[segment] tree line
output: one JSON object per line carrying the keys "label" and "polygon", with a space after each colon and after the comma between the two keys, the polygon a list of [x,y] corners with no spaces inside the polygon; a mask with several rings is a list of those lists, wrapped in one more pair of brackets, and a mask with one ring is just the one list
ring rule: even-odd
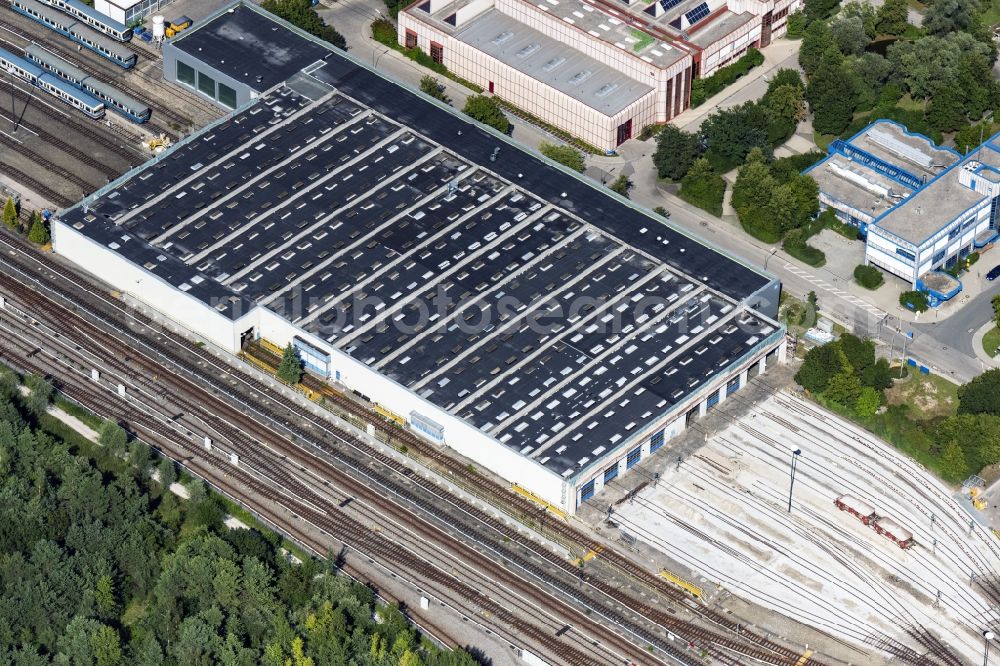
{"label": "tree line", "polygon": [[1000,101],[1000,87],[991,73],[997,50],[988,27],[981,24],[979,0],[933,0],[925,11],[922,29],[907,23],[907,0],[888,0],[877,10],[867,3],[849,2],[828,18],[838,5],[830,0],[806,0],[804,13],[805,29],[798,60],[807,76],[806,96],[817,135],[851,135],[875,118],[890,118],[940,141],[942,132],[953,132],[978,121]]}
{"label": "tree line", "polygon": [[468,651],[441,651],[413,629],[399,609],[378,603],[372,590],[339,575],[331,561],[307,559],[296,565],[283,553],[281,538],[270,532],[225,527],[226,504],[199,482],[185,480],[190,498],[181,499],[167,488],[178,477],[172,462],[164,459],[155,467],[148,447],[129,439],[119,424],[101,425],[100,448],[71,432],[56,436],[61,424],[45,413],[53,389],[43,379],[24,378],[30,393],[21,396],[18,376],[4,369],[0,373],[0,664],[88,666],[196,666],[214,664],[264,666],[472,666],[478,662]]}
{"label": "tree line", "polygon": [[750,101],[732,108],[717,110],[707,117],[697,133],[687,132],[672,125],[665,125],[657,137],[657,146],[653,159],[659,178],[681,183],[680,196],[691,203],[717,215],[721,213],[725,184],[720,175],[744,163],[752,149],[758,149],[763,159],[770,162],[774,148],[784,143],[794,132],[799,122],[805,118],[804,85],[797,71],[781,70],[770,80],[766,94],[759,101]]}

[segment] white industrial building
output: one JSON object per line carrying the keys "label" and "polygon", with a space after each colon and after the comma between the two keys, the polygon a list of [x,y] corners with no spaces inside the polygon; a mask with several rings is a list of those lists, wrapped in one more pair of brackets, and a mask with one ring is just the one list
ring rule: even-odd
{"label": "white industrial building", "polygon": [[94,9],[114,20],[127,26],[138,22],[169,4],[170,0],[94,0],[93,5]]}
{"label": "white industrial building", "polygon": [[692,79],[706,77],[745,54],[749,47],[763,47],[786,30],[787,14],[798,9],[801,0],[773,0],[766,2],[739,0],[659,0],[654,3],[593,0],[419,0],[398,14],[399,43],[409,48],[419,48],[454,73],[535,116],[599,148],[611,151],[646,126],[665,123],[689,107]]}
{"label": "white industrial building", "polygon": [[[308,370],[367,397],[431,441],[448,446],[568,513],[649,454],[784,355],[784,329],[775,322],[780,283],[664,223],[656,217],[414,91],[401,87],[332,48],[322,59],[299,62],[302,71],[60,214],[53,221],[53,246],[58,253],[231,353],[255,338],[296,346]],[[259,13],[257,39],[284,44],[310,38],[247,2],[240,8]],[[225,10],[208,23],[233,20]],[[206,68],[217,64],[206,50]]]}
{"label": "white industrial building", "polygon": [[953,297],[962,290],[960,281],[944,272],[962,258],[991,244],[997,238],[997,202],[1000,195],[1000,143],[996,135],[964,157],[953,149],[936,146],[928,137],[908,132],[905,127],[889,120],[879,120],[846,141],[834,141],[826,158],[806,171],[819,184],[821,205],[834,209],[841,220],[859,227],[859,231],[866,239],[865,261],[908,282],[912,288],[928,292],[933,304]]}

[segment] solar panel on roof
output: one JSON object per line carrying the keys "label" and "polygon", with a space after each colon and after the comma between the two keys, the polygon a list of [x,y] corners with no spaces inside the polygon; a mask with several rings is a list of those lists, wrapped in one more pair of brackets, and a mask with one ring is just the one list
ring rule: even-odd
{"label": "solar panel on roof", "polygon": [[665,12],[666,11],[676,6],[682,2],[682,0],[660,0],[660,4]]}
{"label": "solar panel on roof", "polygon": [[702,3],[694,9],[684,14],[690,26],[693,25],[710,14],[710,10],[707,3]]}

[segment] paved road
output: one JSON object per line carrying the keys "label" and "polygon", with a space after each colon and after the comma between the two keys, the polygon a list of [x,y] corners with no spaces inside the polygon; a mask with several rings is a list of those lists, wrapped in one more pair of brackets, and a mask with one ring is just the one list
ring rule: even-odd
{"label": "paved road", "polygon": [[[766,269],[781,279],[786,291],[802,299],[811,291],[817,292],[821,309],[860,335],[875,337],[880,335],[887,344],[892,340],[892,330],[900,325],[893,315],[883,322],[886,312],[850,291],[848,280],[823,269],[810,268],[785,255],[777,246],[764,244],[746,235],[737,225],[711,216],[666,192],[658,185],[651,157],[655,143],[631,141],[621,151],[624,161],[616,159],[612,179],[626,163],[635,170],[631,177],[636,186],[630,198],[650,209],[661,205],[672,212],[671,224],[695,233],[721,249]],[[372,0],[340,0],[320,11],[323,17],[346,36],[352,55],[373,65],[391,77],[415,87],[426,70],[370,38],[370,25],[384,8]],[[953,332],[950,328],[944,333],[926,334],[936,330],[931,326],[927,331],[920,324],[907,330],[914,330],[914,340],[908,344],[907,353],[963,383],[983,370],[977,358],[960,351],[946,341]],[[543,140],[551,140],[546,133],[523,122],[515,122],[514,140],[534,148]],[[753,91],[765,92],[767,83],[763,78],[770,70],[751,74],[755,79],[745,82],[738,95],[738,102],[752,98]],[[966,308],[970,314],[957,314],[963,323],[954,326],[958,331],[971,327],[969,321],[978,317],[980,326],[990,315],[980,315],[981,309]],[[455,107],[461,108],[466,91],[452,82],[442,78]],[[786,56],[780,60],[780,67],[794,67],[795,56]],[[589,160],[600,168],[607,168],[603,158]],[[898,334],[895,341],[898,355],[901,344]],[[735,94],[731,103],[738,103]],[[971,341],[967,346],[971,353]]]}
{"label": "paved road", "polygon": [[970,356],[976,356],[972,344],[972,337],[975,331],[992,318],[993,314],[991,299],[1000,292],[1000,283],[993,283],[990,287],[963,305],[961,309],[950,317],[940,322],[929,321],[912,325],[915,331],[921,333],[942,345],[950,346],[959,351]]}

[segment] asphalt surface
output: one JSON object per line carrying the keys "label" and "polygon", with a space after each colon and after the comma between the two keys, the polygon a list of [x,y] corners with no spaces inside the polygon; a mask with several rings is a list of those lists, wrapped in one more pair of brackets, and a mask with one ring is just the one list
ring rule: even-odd
{"label": "asphalt surface", "polygon": [[[973,333],[993,318],[992,298],[1000,293],[1000,281],[990,283],[989,288],[967,302],[954,314],[948,318],[939,322],[930,321],[926,323],[913,324],[914,333],[919,339],[928,338],[941,346],[950,348],[972,357],[977,356],[972,344]],[[934,344],[927,340],[927,344]]]}

